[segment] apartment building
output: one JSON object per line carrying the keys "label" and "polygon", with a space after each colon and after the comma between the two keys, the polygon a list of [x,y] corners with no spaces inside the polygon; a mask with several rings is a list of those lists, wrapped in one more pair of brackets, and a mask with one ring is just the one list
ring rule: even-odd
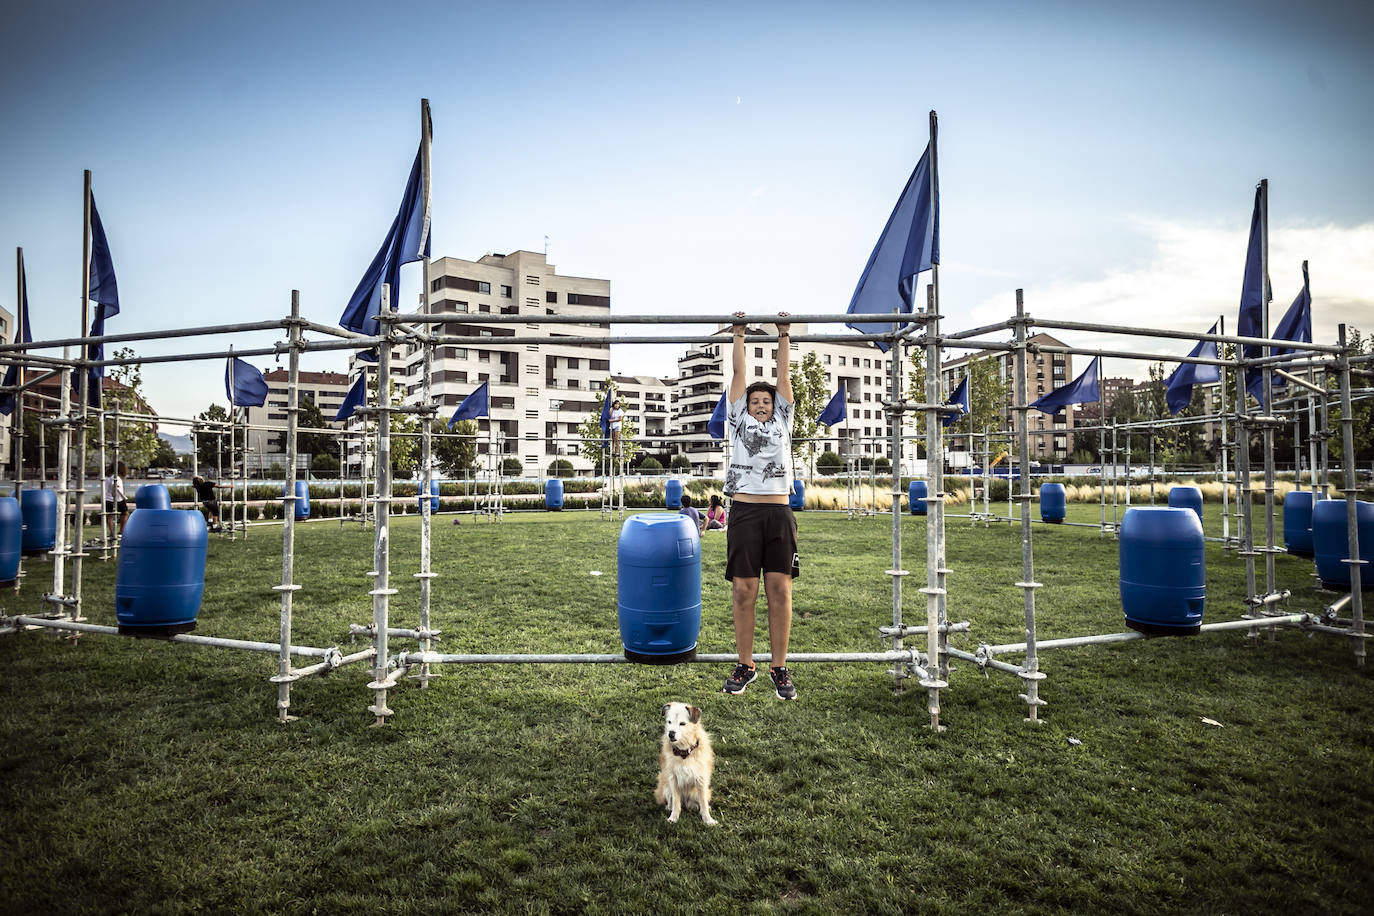
{"label": "apartment building", "polygon": [[[541,252],[517,251],[507,254],[487,254],[475,261],[446,257],[431,262],[426,314],[462,316],[473,323],[433,325],[433,332],[449,338],[434,348],[430,378],[430,396],[444,419],[482,382],[489,383],[491,417],[479,419],[479,455],[518,459],[527,475],[538,475],[557,457],[569,459],[577,471],[592,471],[591,463],[578,455],[578,427],[595,408],[596,393],[610,372],[609,322],[610,288],[609,280],[559,275]],[[423,351],[412,342],[399,357],[404,403],[417,404],[423,400]],[[569,342],[501,344],[501,338],[532,336],[566,338]],[[480,315],[525,315],[529,321],[482,324]],[[539,320],[548,315],[577,316],[586,320],[568,324],[544,324]],[[636,387],[640,408],[667,398],[650,399]],[[574,343],[592,337],[595,343]]]}
{"label": "apartment building", "polygon": [[[1072,355],[1063,353],[1038,353],[1033,350],[1034,345],[1065,346],[1062,342],[1048,334],[1040,333],[1028,338],[1032,348],[1027,354],[1025,366],[1025,379],[1028,402],[1032,402],[1043,395],[1068,383],[1074,376]],[[1036,411],[1027,412],[1031,458],[1037,460],[1063,461],[1072,453],[1075,418],[1071,407],[1052,416]],[[969,364],[976,359],[990,358],[996,362],[999,375],[1007,389],[1007,402],[1002,412],[1000,430],[1010,432],[1013,428],[1013,408],[1016,395],[1015,363],[1013,354],[1005,351],[979,351],[942,363],[941,370],[945,391],[951,392],[968,373]],[[954,451],[976,451],[977,447],[972,444],[966,430],[955,424],[949,431],[949,448]]]}
{"label": "apartment building", "polygon": [[[267,398],[263,406],[247,408],[249,467],[256,468],[260,461],[264,467],[283,463],[285,454],[285,431],[287,415],[289,371],[277,368],[262,373],[268,386]],[[320,411],[327,428],[342,430],[344,425],[332,422],[350,386],[350,376],[339,372],[298,370],[297,405],[312,400]]]}

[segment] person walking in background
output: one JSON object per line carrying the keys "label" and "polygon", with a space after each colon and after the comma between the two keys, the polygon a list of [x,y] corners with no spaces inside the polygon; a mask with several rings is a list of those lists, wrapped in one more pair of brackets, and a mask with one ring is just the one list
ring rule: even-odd
{"label": "person walking in background", "polygon": [[110,473],[104,480],[102,485],[107,537],[113,539],[117,533],[122,533],[129,514],[128,505],[125,490],[124,477],[127,473],[127,466],[121,461],[111,468]]}
{"label": "person walking in background", "polygon": [[216,488],[220,485],[208,480],[198,475],[192,478],[192,485],[206,518],[210,532],[221,532],[222,528],[218,514],[219,505],[216,492]]}
{"label": "person walking in background", "polygon": [[619,398],[617,397],[613,400],[609,418],[609,426],[612,444],[612,453],[617,457],[621,456],[621,429],[624,415]]}
{"label": "person walking in background", "polygon": [[788,503],[793,486],[791,437],[793,394],[789,373],[789,323],[777,322],[776,385],[761,381],[746,385],[745,344],[746,327],[742,324],[733,325],[732,372],[726,423],[732,448],[724,490],[733,500],[727,535],[726,578],[731,581],[732,610],[738,662],[722,688],[726,694],[739,695],[756,677],[753,648],[760,571],[767,599],[771,663],[769,672],[778,699],[795,700],[798,693],[786,665],[792,615],[792,580],[800,574],[796,522]]}

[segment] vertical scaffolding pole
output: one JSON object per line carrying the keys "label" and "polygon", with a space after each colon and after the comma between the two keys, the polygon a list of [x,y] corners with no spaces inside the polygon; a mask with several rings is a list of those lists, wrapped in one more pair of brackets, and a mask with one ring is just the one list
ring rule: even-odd
{"label": "vertical scaffolding pole", "polygon": [[[66,559],[69,555],[67,516],[72,507],[70,484],[70,438],[72,369],[63,367],[60,378],[59,409],[59,421],[61,425],[58,431],[56,480],[57,486],[57,512],[55,540],[53,551],[53,585],[52,596],[59,598],[66,596]],[[58,604],[62,614],[68,613],[64,605]],[[69,357],[69,349],[64,347],[64,360]],[[45,449],[45,443],[40,441],[40,449]]]}
{"label": "vertical scaffolding pole", "polygon": [[[1275,504],[1275,483],[1274,424],[1266,421],[1262,429],[1264,455],[1265,493],[1265,596],[1273,595],[1276,591],[1275,530],[1274,516]],[[1268,337],[1270,329],[1269,314],[1270,295],[1268,265],[1268,211],[1267,178],[1261,181],[1260,207],[1261,211],[1261,291],[1262,323],[1260,328],[1262,336]],[[1273,412],[1273,374],[1267,363],[1263,369],[1264,412],[1269,413]],[[1261,356],[1268,357],[1273,353],[1272,347],[1264,346],[1261,351]],[[1270,638],[1275,638],[1271,629]]]}
{"label": "vertical scaffolding pole", "polygon": [[[1357,666],[1365,665],[1364,624],[1362,601],[1362,563],[1359,544],[1357,517],[1357,501],[1358,491],[1354,447],[1354,419],[1352,414],[1349,351],[1344,348],[1338,358],[1342,402],[1341,422],[1343,441],[1343,469],[1342,479],[1346,502],[1347,518],[1348,558],[1344,561],[1349,565],[1351,590],[1350,597],[1352,620],[1351,634]],[[1338,340],[1343,349],[1347,344],[1347,326],[1343,323],[1338,326]]]}
{"label": "vertical scaffolding pole", "polygon": [[[943,419],[938,407],[941,365],[939,264],[932,264],[926,332],[926,435],[928,492],[927,501],[927,586],[921,590],[927,597],[928,654],[927,675],[920,684],[927,689],[927,702],[931,730],[938,732],[944,730],[940,722],[940,690],[949,685],[938,676],[944,665],[941,655],[940,613],[941,597],[946,593],[946,572],[944,558]],[[930,136],[929,147],[930,198],[932,207],[936,206],[937,146],[937,120],[935,111],[929,115]]]}
{"label": "vertical scaffolding pole", "polygon": [[[892,566],[887,572],[892,578],[892,624],[895,634],[893,648],[902,649],[902,580],[909,572],[902,567],[901,508],[900,488],[901,424],[902,413],[896,406],[904,400],[901,384],[901,361],[904,350],[901,341],[897,338],[890,349],[889,384],[891,401],[894,406],[888,413],[889,421],[893,424],[890,430],[893,464],[891,513],[892,521]],[[901,664],[895,664],[892,671],[897,689],[901,689],[906,673]]]}
{"label": "vertical scaffolding pole", "polygon": [[385,719],[394,713],[387,706],[389,597],[397,592],[389,584],[389,521],[392,493],[390,424],[391,402],[390,396],[391,342],[392,325],[389,283],[381,286],[379,322],[382,331],[378,362],[378,388],[374,560],[375,582],[371,593],[374,611],[373,636],[375,652],[374,681],[367,686],[375,692],[374,704],[367,708],[375,717],[375,725],[385,725]]}
{"label": "vertical scaffolding pole", "polygon": [[[1236,345],[1236,425],[1237,455],[1236,460],[1238,491],[1237,504],[1239,515],[1238,555],[1244,558],[1246,582],[1245,616],[1252,616],[1256,606],[1256,573],[1254,559],[1251,493],[1250,482],[1249,425],[1247,421],[1245,369],[1242,345]],[[1247,634],[1252,641],[1258,637],[1257,629],[1250,629]]]}
{"label": "vertical scaffolding pole", "polygon": [[1016,312],[1014,349],[1015,389],[1014,415],[1021,458],[1018,477],[1021,487],[1019,496],[1023,565],[1022,581],[1015,584],[1023,589],[1026,648],[1025,660],[1017,675],[1023,680],[1025,692],[1019,696],[1028,706],[1026,721],[1039,724],[1038,708],[1046,703],[1038,697],[1038,682],[1046,677],[1038,668],[1035,605],[1035,590],[1041,586],[1034,577],[1030,504],[1032,498],[1029,468],[1029,440],[1026,374],[1027,320],[1024,309],[1023,289],[1016,290]]}
{"label": "vertical scaffolding pole", "polygon": [[[72,598],[71,619],[78,622],[85,619],[81,612],[82,559],[86,556],[84,541],[84,505],[86,450],[86,427],[88,423],[91,373],[89,363],[89,345],[83,344],[78,378],[79,420],[74,429],[75,439],[76,485],[73,489],[76,508],[73,526],[72,577],[72,584],[68,595]],[[91,223],[92,198],[90,170],[84,170],[84,211],[82,269],[82,302],[81,325],[83,338],[89,334]]]}
{"label": "vertical scaffolding pole", "polygon": [[304,348],[300,315],[299,290],[293,290],[291,296],[291,313],[289,326],[288,380],[285,441],[287,464],[282,498],[283,512],[282,582],[273,589],[280,592],[280,639],[277,677],[272,679],[278,683],[277,711],[280,724],[292,721],[295,717],[289,715],[291,682],[291,641],[294,592],[301,588],[294,583],[295,493],[298,422],[299,355]]}
{"label": "vertical scaffolding pole", "polygon": [[[414,575],[419,581],[420,651],[427,654],[432,650],[433,642],[431,631],[431,580],[436,576],[431,567],[432,533],[432,510],[430,493],[432,476],[432,419],[429,412],[420,414],[421,428],[421,530],[420,571]],[[430,408],[432,403],[431,384],[433,349],[432,326],[426,326],[421,341],[423,366],[422,403],[425,408]],[[423,186],[428,190],[430,179],[429,111],[427,99],[421,99],[421,128],[423,141],[421,147]],[[427,254],[422,257],[422,310],[427,314],[430,310],[430,259]],[[426,663],[421,665],[419,679],[420,687],[426,688],[432,675],[430,665]]]}

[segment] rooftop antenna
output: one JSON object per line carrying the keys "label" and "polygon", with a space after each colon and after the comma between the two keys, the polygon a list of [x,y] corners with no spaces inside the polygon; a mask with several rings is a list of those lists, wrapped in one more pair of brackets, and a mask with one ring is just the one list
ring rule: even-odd
{"label": "rooftop antenna", "polygon": [[549,246],[549,236],[546,234],[544,237],[544,255],[547,261],[548,250]]}

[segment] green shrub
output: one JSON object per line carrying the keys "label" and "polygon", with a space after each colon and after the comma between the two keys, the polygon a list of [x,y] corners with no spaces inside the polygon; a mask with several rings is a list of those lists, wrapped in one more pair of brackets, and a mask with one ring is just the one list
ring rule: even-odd
{"label": "green shrub", "polygon": [[574,468],[571,462],[566,459],[559,458],[550,463],[547,469],[549,476],[559,478],[569,478],[573,476],[574,472]]}
{"label": "green shrub", "polygon": [[638,469],[639,473],[648,474],[658,474],[662,473],[664,469],[662,464],[656,459],[652,457],[646,457],[640,464]]}
{"label": "green shrub", "polygon": [[519,459],[511,457],[503,459],[502,466],[502,475],[509,477],[516,477],[523,475],[523,465]]}
{"label": "green shrub", "polygon": [[843,461],[838,453],[831,451],[827,451],[821,453],[816,462],[816,468],[823,475],[828,476],[832,476],[839,473],[843,466]]}
{"label": "green shrub", "polygon": [[670,467],[673,472],[690,473],[692,469],[690,458],[684,454],[675,454],[670,461]]}

